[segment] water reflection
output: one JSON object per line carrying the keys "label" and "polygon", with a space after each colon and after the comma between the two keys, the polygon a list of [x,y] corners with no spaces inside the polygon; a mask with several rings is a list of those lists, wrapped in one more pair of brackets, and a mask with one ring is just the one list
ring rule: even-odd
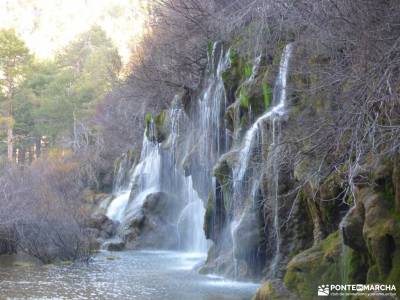
{"label": "water reflection", "polygon": [[0,299],[105,299],[174,300],[178,299],[203,300],[244,300],[251,299],[257,288],[257,284],[232,282],[219,277],[199,275],[192,269],[206,258],[201,254],[191,254],[175,252],[145,251],[127,251],[117,253],[103,252],[98,255],[91,264],[78,266],[54,265],[41,266],[24,263],[17,266],[8,258],[8,265],[1,264],[0,273]]}

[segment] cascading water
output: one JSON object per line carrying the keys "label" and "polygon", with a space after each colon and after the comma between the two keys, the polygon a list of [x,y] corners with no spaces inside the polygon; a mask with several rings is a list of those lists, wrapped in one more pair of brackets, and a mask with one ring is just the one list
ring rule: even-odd
{"label": "cascading water", "polygon": [[[223,73],[229,68],[231,63],[230,56],[230,50],[225,51],[221,42],[216,42],[213,46],[213,50],[209,55],[208,75],[203,88],[203,92],[197,100],[197,112],[191,116],[192,131],[197,133],[189,137],[189,149],[197,148],[198,162],[199,165],[197,170],[192,170],[192,176],[186,178],[185,186],[188,187],[186,193],[197,199],[186,207],[192,211],[192,218],[198,219],[197,224],[201,224],[201,228],[195,228],[193,237],[200,235],[204,240],[204,221],[205,209],[197,191],[202,194],[203,201],[206,201],[210,191],[215,191],[216,180],[213,176],[213,168],[218,159],[229,148],[229,139],[226,129],[224,116],[228,103],[223,78]],[[193,188],[194,182],[193,176],[196,176],[196,190]]]}
{"label": "cascading water", "polygon": [[[213,47],[213,51],[209,59],[210,65],[208,70],[209,75],[203,92],[198,100],[198,114],[194,116],[195,118],[193,125],[197,127],[200,135],[201,140],[199,152],[205,180],[204,184],[209,190],[212,169],[220,155],[228,149],[228,137],[224,125],[224,115],[227,105],[227,99],[222,76],[223,72],[230,66],[230,53],[229,49],[225,54],[221,42],[216,42]],[[198,143],[198,140],[192,142],[193,144]]]}
{"label": "cascading water", "polygon": [[182,119],[186,120],[182,109],[172,108],[170,111],[170,129],[169,144],[170,146],[168,156],[173,175],[172,187],[183,202],[184,200],[184,207],[181,212],[177,221],[177,229],[179,237],[179,248],[191,252],[200,252],[205,253],[207,250],[207,242],[203,230],[203,225],[204,221],[203,217],[205,212],[204,206],[202,201],[193,187],[193,181],[191,176],[185,177],[182,169],[177,158],[177,154],[179,153],[181,147],[178,140],[181,134],[179,125]]}
{"label": "cascading water", "polygon": [[[140,208],[147,195],[154,193],[160,190],[160,171],[161,159],[158,145],[148,140],[145,132],[144,136],[142,150],[139,163],[134,168],[127,187],[122,187],[118,185],[114,187],[116,196],[109,206],[106,215],[111,219],[120,223],[121,223],[126,215],[134,213]],[[132,202],[130,199],[132,189],[135,189],[135,196]],[[150,131],[152,127],[152,124],[150,124]]]}
{"label": "cascading water", "polygon": [[[243,140],[241,147],[238,153],[238,164],[232,169],[233,181],[233,217],[230,225],[230,229],[233,248],[237,244],[235,241],[236,230],[244,212],[240,206],[245,201],[244,196],[248,190],[248,186],[245,179],[245,174],[249,168],[250,160],[254,147],[259,146],[263,122],[268,121],[272,124],[272,142],[269,147],[275,147],[279,142],[280,131],[276,128],[279,120],[285,112],[285,106],[287,91],[287,82],[289,62],[292,51],[292,44],[288,44],[284,49],[280,64],[278,76],[275,83],[273,99],[274,105],[271,109],[258,118],[246,133]],[[272,159],[271,176],[273,179],[273,192],[269,195],[268,200],[272,202],[273,225],[275,234],[275,251],[270,273],[275,276],[277,267],[280,257],[280,231],[278,194],[279,172],[279,163],[278,159]],[[253,181],[249,191],[255,200],[255,195],[259,182],[260,173],[258,169],[258,174],[251,174],[255,178]],[[237,259],[234,256],[234,268],[237,270]],[[233,249],[233,257],[235,254],[235,249]]]}

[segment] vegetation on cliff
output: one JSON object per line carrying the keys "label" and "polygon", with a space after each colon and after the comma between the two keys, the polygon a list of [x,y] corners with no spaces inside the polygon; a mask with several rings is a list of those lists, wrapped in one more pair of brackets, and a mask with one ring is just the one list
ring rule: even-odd
{"label": "vegetation on cliff", "polygon": [[[225,98],[217,133],[227,139],[217,141],[222,146],[213,169],[214,183],[205,191],[197,191],[206,205],[204,232],[213,243],[203,272],[214,271],[238,278],[270,279],[259,292],[255,299],[315,298],[318,284],[351,283],[384,283],[400,285],[400,173],[399,158],[400,136],[400,53],[399,2],[394,0],[317,1],[305,0],[250,0],[240,1],[210,0],[150,0],[147,31],[132,53],[129,74],[122,78],[120,58],[106,34],[96,27],[79,37],[61,52],[54,61],[41,62],[34,59],[13,31],[1,31],[0,48],[17,55],[18,61],[9,55],[1,55],[0,107],[3,145],[0,149],[2,164],[0,204],[2,252],[15,252],[17,247],[46,262],[58,259],[88,258],[93,236],[86,229],[87,214],[82,212],[82,195],[111,191],[114,160],[133,147],[137,153],[127,155],[132,165],[140,150],[143,133],[147,127],[147,137],[167,148],[171,120],[168,112],[175,94],[187,118],[195,118],[198,108],[194,102],[209,91],[202,91],[208,80],[215,80],[219,60],[227,56],[229,60],[220,76]],[[284,50],[287,44],[293,45],[285,98],[285,114],[254,124],[275,105],[282,92],[278,79]],[[187,176],[192,175],[195,189],[205,172],[196,177],[195,169],[206,168],[200,153],[200,144],[209,145],[215,142],[197,137],[179,160]],[[147,199],[154,209],[147,212],[149,219],[158,219],[159,208],[155,198]],[[185,134],[196,135],[196,128],[185,128]],[[257,133],[254,140],[245,135],[250,129]],[[246,192],[238,189],[238,177]],[[246,156],[241,151],[249,144]],[[100,217],[102,227],[108,221]],[[18,63],[7,69],[10,61]],[[147,241],[144,236],[134,237]]]}

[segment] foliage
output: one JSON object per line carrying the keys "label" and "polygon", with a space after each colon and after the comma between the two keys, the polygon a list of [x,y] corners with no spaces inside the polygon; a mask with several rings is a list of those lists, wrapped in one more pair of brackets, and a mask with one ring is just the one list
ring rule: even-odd
{"label": "foliage", "polygon": [[[104,98],[118,80],[121,67],[121,61],[116,49],[112,44],[110,40],[100,28],[94,26],[92,29],[78,37],[69,45],[59,52],[55,61],[36,61],[28,67],[24,66],[24,77],[18,76],[19,82],[12,96],[16,147],[22,152],[28,151],[34,145],[38,145],[43,136],[47,138],[51,146],[64,140],[64,146],[77,145],[81,129],[85,127],[84,131],[94,133],[93,129],[89,129],[89,125],[82,125],[89,121],[95,111],[95,107],[100,100]],[[20,49],[23,44],[14,42]],[[21,50],[16,49],[22,53],[26,54]],[[15,70],[19,70],[23,67],[19,67]]]}
{"label": "foliage", "polygon": [[14,30],[10,29],[9,30],[3,29],[0,32],[0,101],[0,116],[7,119],[6,125],[7,129],[7,156],[9,160],[13,160],[14,144],[13,128],[15,124],[14,113],[14,107],[15,101],[14,97],[16,89],[20,83],[24,78],[26,70],[31,62],[31,57],[28,50],[23,41],[18,38]]}

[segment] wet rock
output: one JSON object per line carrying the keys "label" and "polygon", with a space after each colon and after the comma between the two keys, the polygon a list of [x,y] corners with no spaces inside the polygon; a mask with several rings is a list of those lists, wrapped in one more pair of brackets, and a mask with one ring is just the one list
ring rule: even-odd
{"label": "wet rock", "polygon": [[387,281],[393,283],[400,283],[400,274],[398,264],[400,260],[400,223],[390,211],[391,208],[385,200],[384,195],[375,193],[370,188],[364,188],[357,193],[357,201],[364,207],[365,213],[364,217],[365,219],[363,227],[363,237],[368,249],[367,254],[373,258],[369,266],[368,277],[368,281]]}
{"label": "wet rock", "polygon": [[364,252],[366,249],[366,245],[363,237],[364,213],[365,215],[364,209],[362,205],[358,205],[349,210],[349,211],[344,218],[341,224],[341,228],[343,239],[345,244],[358,251]]}
{"label": "wet rock", "polygon": [[237,161],[237,152],[229,152],[225,154],[224,154],[218,161],[214,168],[213,172],[219,183],[223,186],[228,186],[232,184],[232,171],[233,167]]}
{"label": "wet rock", "polygon": [[169,117],[168,111],[164,110],[160,112],[160,113],[153,117],[149,117],[150,120],[146,120],[146,126],[148,127],[150,126],[151,118],[153,121],[151,130],[146,130],[146,134],[148,139],[154,142],[161,143],[165,141],[168,137],[170,133],[170,121],[171,121]]}
{"label": "wet rock", "polygon": [[182,104],[184,110],[187,115],[190,116],[194,108],[194,102],[192,96],[193,91],[189,88],[188,87],[184,87],[184,89],[178,96],[179,99]]}
{"label": "wet rock", "polygon": [[257,212],[253,209],[251,207],[247,207],[242,217],[234,234],[235,241],[235,245],[234,252],[237,259],[247,260],[251,261],[254,255],[257,255],[257,250],[260,240],[260,236],[258,220]]}
{"label": "wet rock", "polygon": [[87,227],[96,230],[98,236],[96,237],[100,237],[105,239],[110,238],[116,234],[116,229],[117,231],[118,224],[113,221],[106,216],[106,215],[98,213],[99,214],[95,214],[88,220]]}
{"label": "wet rock", "polygon": [[287,271],[284,278],[285,286],[302,299],[318,299],[317,292],[318,285],[327,283],[332,284],[341,284],[341,243],[338,231],[329,236],[324,240],[311,248],[304,251],[295,256],[289,263],[287,267]]}
{"label": "wet rock", "polygon": [[109,251],[120,251],[124,250],[125,246],[125,242],[121,240],[117,239],[118,240],[114,240],[108,241],[103,244],[103,248]]}
{"label": "wet rock", "polygon": [[121,235],[126,242],[126,247],[129,249],[176,249],[179,245],[179,237],[178,235],[176,221],[182,209],[182,201],[169,194],[162,192],[159,192],[148,195],[145,200],[142,207],[134,214],[129,217],[125,220],[120,229]]}
{"label": "wet rock", "polygon": [[261,288],[259,288],[256,294],[253,298],[252,300],[295,300],[299,299],[297,296],[292,293],[286,288],[281,280],[272,280],[264,283]]}

